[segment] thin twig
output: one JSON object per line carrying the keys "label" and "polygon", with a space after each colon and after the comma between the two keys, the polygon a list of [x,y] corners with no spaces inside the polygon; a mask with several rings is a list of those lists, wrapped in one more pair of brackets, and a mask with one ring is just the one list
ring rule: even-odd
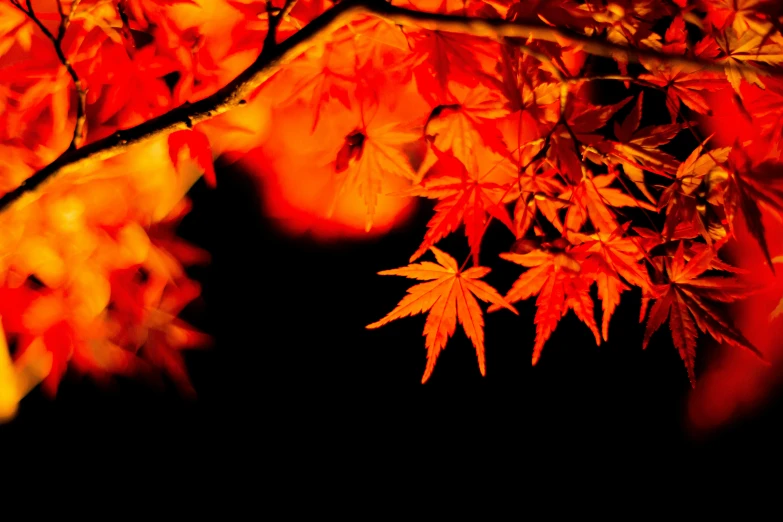
{"label": "thin twig", "polygon": [[[68,15],[63,12],[61,0],[57,0],[57,6],[60,17],[60,22],[56,36],[43,24],[34,11],[31,0],[26,0],[26,9],[21,6],[17,0],[12,0],[12,4],[36,24],[43,33],[52,43],[59,60],[70,76],[77,93],[76,119],[73,136],[67,152],[75,150],[84,142],[84,129],[86,122],[86,96],[87,92],[74,68],[64,53],[62,44],[68,27],[80,0],[75,0]],[[4,209],[5,205],[0,204],[0,210]]]}
{"label": "thin twig", "polygon": [[277,44],[277,30],[280,24],[288,15],[297,3],[297,0],[286,0],[283,9],[274,8],[272,0],[266,0],[266,8],[268,19],[268,27],[263,46],[262,53],[269,53]]}

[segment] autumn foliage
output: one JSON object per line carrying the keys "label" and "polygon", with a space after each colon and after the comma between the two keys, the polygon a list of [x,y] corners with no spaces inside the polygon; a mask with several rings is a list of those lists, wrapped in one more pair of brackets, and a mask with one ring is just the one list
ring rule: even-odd
{"label": "autumn foliage", "polygon": [[[483,304],[515,313],[514,302],[536,298],[534,365],[563,317],[571,310],[601,345],[612,332],[612,316],[622,301],[642,297],[643,347],[668,331],[695,386],[694,364],[700,336],[765,357],[734,324],[726,306],[759,290],[721,255],[741,223],[762,256],[755,270],[774,271],[770,233],[779,229],[783,212],[783,178],[779,111],[783,104],[783,4],[772,0],[392,0],[0,0],[0,417],[13,417],[19,399],[41,382],[53,394],[68,366],[103,379],[114,374],[143,375],[164,371],[186,391],[192,391],[180,350],[209,342],[177,317],[200,292],[184,268],[210,256],[176,239],[175,227],[188,210],[186,193],[201,175],[212,188],[220,185],[213,160],[242,161],[278,199],[269,207],[307,214],[362,234],[390,228],[414,198],[433,200],[433,212],[421,241],[402,254],[409,265],[380,273],[418,280],[390,313],[367,328],[425,312],[426,382],[459,323],[474,346],[482,375],[486,372]],[[749,131],[725,144],[710,119],[725,109],[709,101],[719,93]],[[505,293],[481,280],[498,263],[518,264],[520,277]],[[507,229],[508,249],[497,260],[481,251],[488,227]],[[466,237],[465,260],[441,251],[441,240],[459,231]]]}

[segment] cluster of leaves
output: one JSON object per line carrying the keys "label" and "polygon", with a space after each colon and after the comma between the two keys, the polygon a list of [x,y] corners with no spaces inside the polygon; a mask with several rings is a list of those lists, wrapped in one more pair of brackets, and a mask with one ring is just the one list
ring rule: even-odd
{"label": "cluster of leaves", "polygon": [[[483,320],[468,285],[457,286],[452,281],[475,277],[482,237],[493,218],[517,237],[502,258],[527,268],[500,302],[488,289],[479,297],[492,302],[491,311],[537,295],[536,336],[532,360],[534,365],[561,318],[570,310],[592,331],[597,345],[608,338],[610,320],[624,293],[637,286],[644,300],[640,320],[647,321],[643,347],[666,320],[693,385],[697,329],[723,342],[761,354],[733,325],[719,303],[733,302],[753,291],[736,276],[737,270],[718,260],[719,249],[731,238],[734,221],[742,216],[772,267],[761,211],[780,219],[783,215],[783,174],[779,169],[780,152],[775,145],[783,128],[777,118],[768,118],[770,107],[751,107],[742,101],[746,84],[767,88],[766,104],[780,103],[779,80],[762,78],[783,61],[783,38],[779,30],[780,8],[768,2],[679,2],[674,5],[652,2],[551,2],[515,4],[504,14],[506,19],[531,21],[534,17],[634,48],[691,58],[702,63],[668,63],[665,57],[639,53],[639,63],[628,63],[630,53],[612,52],[616,69],[607,75],[593,74],[597,62],[588,58],[578,71],[569,70],[566,60],[570,46],[510,38],[497,42],[485,42],[487,56],[500,56],[500,60],[471,60],[459,74],[433,67],[435,81],[418,78],[420,90],[428,94],[444,86],[445,96],[429,117],[425,131],[433,161],[424,164],[410,194],[438,200],[424,240],[411,259],[411,263],[447,235],[464,225],[474,267],[464,272],[441,253],[435,251],[447,278],[428,262],[385,273],[435,281],[414,286],[397,308],[370,329],[402,316],[429,311],[425,331],[429,362],[423,380],[427,381],[436,358],[460,320],[476,349],[482,375],[484,371]],[[733,88],[736,102],[761,129],[757,141],[712,149],[692,120],[711,111],[703,93]],[[598,81],[622,82],[630,95],[613,104],[597,105],[586,85]],[[642,126],[646,112],[657,110],[651,100],[668,113],[670,121]],[[591,290],[595,283],[603,312],[599,328]],[[679,160],[673,153],[689,141],[693,152]]]}
{"label": "cluster of leaves", "polygon": [[[186,381],[174,350],[193,341],[175,315],[199,293],[181,267],[199,257],[173,240],[170,215],[182,217],[181,199],[200,173],[214,186],[213,156],[263,149],[273,138],[252,122],[253,108],[273,104],[269,126],[304,107],[287,138],[329,170],[326,212],[333,211],[343,197],[359,194],[366,209],[366,229],[374,225],[380,199],[388,195],[436,199],[433,216],[407,267],[384,272],[421,280],[389,315],[370,327],[426,311],[427,381],[439,355],[460,322],[476,348],[481,372],[485,372],[482,301],[514,311],[513,303],[536,296],[534,365],[561,318],[570,310],[593,332],[597,345],[608,338],[610,322],[623,294],[637,287],[643,299],[641,321],[647,321],[644,343],[667,321],[692,383],[698,330],[721,342],[757,351],[732,324],[721,305],[748,295],[737,271],[717,257],[731,237],[736,219],[744,219],[772,267],[764,220],[783,216],[783,177],[777,144],[783,133],[776,111],[783,104],[781,6],[773,0],[491,0],[345,0],[332,4],[319,0],[0,0],[0,193],[15,191],[33,173],[119,131],[154,139],[106,162],[100,147],[90,152],[92,167],[61,175],[3,210],[0,221],[0,313],[4,329],[16,346],[14,372],[23,376],[28,352],[54,357],[45,374],[54,390],[68,360],[86,368],[114,372],[143,355]],[[759,134],[731,147],[716,147],[700,132],[699,117],[710,114],[708,93],[727,89]],[[480,265],[482,239],[492,222],[509,230],[509,250],[500,257],[526,269],[505,296],[479,279],[490,271]],[[259,72],[259,64],[268,69],[266,80],[229,108],[224,98],[206,113],[199,104]],[[462,227],[471,253],[461,265],[435,245]],[[172,133],[168,115],[197,108],[200,123]],[[361,7],[335,27],[329,12]],[[297,40],[298,54],[280,60],[287,40]],[[617,99],[599,101],[596,93],[609,84]],[[603,310],[598,324],[592,285]],[[764,89],[763,96],[747,99],[748,89]],[[417,260],[431,250],[439,263]]]}
{"label": "cluster of leaves", "polygon": [[[208,255],[175,237],[176,225],[190,209],[184,195],[202,172],[192,167],[200,165],[209,173],[214,171],[207,139],[202,133],[181,131],[138,150],[144,161],[108,160],[62,178],[41,191],[29,194],[0,216],[0,306],[4,346],[7,339],[14,356],[2,370],[0,418],[12,414],[17,400],[42,380],[45,391],[54,394],[68,365],[102,380],[114,374],[156,377],[158,369],[165,371],[185,393],[193,393],[180,349],[205,345],[208,339],[177,318],[181,310],[201,293],[199,285],[187,277],[184,266],[207,261]],[[11,191],[34,172],[54,160],[59,152],[160,114],[186,97],[171,90],[162,77],[188,65],[149,46],[139,48],[127,41],[117,6],[109,2],[75,2],[71,3],[29,4],[0,3],[0,68],[4,80],[0,88],[0,191]],[[81,111],[79,93],[67,69],[74,70],[85,94]],[[73,131],[83,117],[81,136]],[[68,67],[58,57],[59,52],[68,58]]]}

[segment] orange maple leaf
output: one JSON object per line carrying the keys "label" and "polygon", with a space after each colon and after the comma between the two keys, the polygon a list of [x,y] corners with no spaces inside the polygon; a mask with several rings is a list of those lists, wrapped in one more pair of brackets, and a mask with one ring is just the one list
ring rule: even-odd
{"label": "orange maple leaf", "polygon": [[391,174],[413,181],[416,177],[407,157],[401,149],[403,145],[412,143],[420,137],[416,132],[404,129],[396,122],[389,123],[376,119],[357,129],[345,137],[345,142],[338,151],[334,163],[334,183],[338,187],[337,196],[333,201],[327,214],[331,216],[335,210],[340,197],[347,192],[358,191],[362,196],[367,207],[366,228],[368,232],[372,227],[384,175]]}
{"label": "orange maple leaf", "polygon": [[615,231],[619,225],[613,209],[621,207],[635,207],[655,212],[656,208],[627,194],[622,189],[611,187],[612,182],[617,178],[614,174],[591,176],[585,177],[576,185],[568,188],[560,194],[559,198],[570,202],[565,220],[565,228],[572,231],[580,231],[589,217],[595,229],[604,232],[611,233]]}
{"label": "orange maple leaf", "polygon": [[644,265],[639,262],[645,255],[637,239],[625,235],[630,226],[626,224],[612,233],[580,234],[571,234],[571,239],[576,242],[572,252],[586,255],[586,260],[583,264],[583,271],[596,281],[598,296],[602,303],[602,334],[604,341],[608,341],[608,329],[610,320],[620,301],[620,293],[631,288],[623,283],[623,279],[633,285],[639,287],[647,294],[650,290],[649,275]]}
{"label": "orange maple leaf", "polygon": [[[519,277],[505,297],[509,303],[527,299],[538,294],[536,315],[534,321],[536,325],[536,337],[531,364],[537,364],[544,346],[562,318],[571,308],[582,322],[586,324],[593,334],[597,345],[601,345],[601,338],[595,318],[593,301],[590,295],[590,288],[593,282],[586,270],[582,269],[583,255],[575,256],[569,252],[553,248],[549,250],[535,250],[525,254],[501,253],[500,258],[531,268]],[[498,306],[491,306],[489,312],[497,310]]]}
{"label": "orange maple leaf", "polygon": [[434,216],[430,219],[424,241],[411,257],[410,263],[421,257],[432,246],[464,223],[474,265],[480,264],[478,257],[482,238],[486,230],[488,215],[495,218],[513,231],[513,223],[503,200],[510,190],[513,178],[509,177],[507,183],[489,182],[491,170],[480,175],[469,173],[464,164],[452,154],[440,152],[432,147],[439,160],[426,174],[420,184],[412,188],[404,194],[439,199]]}
{"label": "orange maple leaf", "polygon": [[427,356],[428,361],[421,383],[426,382],[431,375],[439,354],[455,331],[458,320],[476,349],[480,373],[485,376],[484,334],[483,330],[484,324],[482,312],[476,299],[502,306],[517,314],[516,310],[493,288],[479,279],[490,272],[490,268],[475,266],[462,272],[454,258],[433,246],[429,248],[436,257],[438,264],[431,262],[414,263],[405,267],[379,272],[380,275],[398,275],[427,282],[411,287],[395,309],[379,321],[368,325],[368,329],[377,328],[397,319],[429,311],[423,333],[426,337]]}

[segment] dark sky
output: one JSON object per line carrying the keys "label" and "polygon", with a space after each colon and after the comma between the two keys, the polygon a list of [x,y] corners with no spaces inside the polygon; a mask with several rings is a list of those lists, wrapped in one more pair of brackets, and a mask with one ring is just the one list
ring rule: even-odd
{"label": "dark sky", "polygon": [[[639,295],[625,296],[611,324],[610,341],[597,349],[588,330],[569,312],[547,345],[537,368],[529,365],[534,336],[533,300],[520,304],[520,318],[501,311],[486,319],[487,378],[480,377],[473,348],[459,328],[426,385],[419,384],[425,364],[423,316],[403,319],[373,331],[363,328],[395,307],[409,285],[406,279],[376,276],[377,271],[404,265],[421,238],[430,210],[423,206],[403,228],[377,240],[327,244],[281,235],[260,213],[258,191],[244,174],[223,168],[216,191],[207,189],[201,180],[193,189],[194,208],[183,224],[182,235],[213,253],[213,263],[192,273],[204,286],[203,299],[186,312],[192,323],[216,337],[212,350],[188,354],[187,362],[199,397],[194,402],[182,398],[173,390],[157,391],[137,382],[121,381],[111,390],[100,390],[88,379],[66,377],[55,402],[35,392],[23,402],[20,415],[11,425],[0,427],[0,444],[63,455],[103,458],[106,448],[124,455],[152,452],[164,459],[179,457],[196,462],[241,462],[253,469],[274,462],[310,462],[416,455],[471,461],[491,456],[546,461],[556,455],[615,457],[627,459],[629,455],[689,454],[691,458],[721,456],[726,448],[743,448],[747,455],[761,455],[783,435],[775,422],[783,410],[779,399],[753,419],[705,440],[692,441],[683,433],[684,398],[689,386],[685,371],[665,329],[645,352],[641,350],[642,330],[638,325]],[[520,273],[516,266],[493,259],[512,239],[502,228],[491,227],[485,245],[486,264],[495,268],[487,279],[503,292]],[[443,247],[460,259],[468,252],[460,233]],[[702,349],[700,363],[710,356]]]}

